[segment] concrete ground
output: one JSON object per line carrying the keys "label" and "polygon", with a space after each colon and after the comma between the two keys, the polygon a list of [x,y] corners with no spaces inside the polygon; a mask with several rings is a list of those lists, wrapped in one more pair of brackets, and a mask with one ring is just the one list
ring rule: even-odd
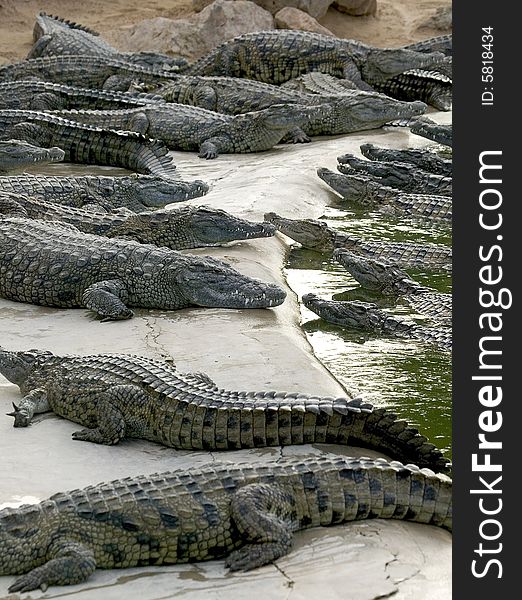
{"label": "concrete ground", "polygon": [[[25,593],[24,598],[120,599],[161,600],[170,598],[249,599],[255,594],[270,600],[296,600],[322,597],[332,600],[367,600],[387,597],[422,600],[446,600],[451,597],[451,534],[434,527],[396,521],[374,520],[297,533],[293,551],[273,564],[248,573],[228,574],[223,561],[177,566],[105,571],[99,570],[84,584]],[[0,300],[0,345],[8,349],[40,348],[62,353],[126,352],[171,359],[181,371],[204,371],[221,387],[236,389],[272,389],[338,396],[347,392],[315,358],[299,324],[299,311],[296,297],[290,289],[284,305],[268,310],[185,309],[180,311],[136,310],[133,320],[100,324],[88,310],[53,309]],[[213,453],[178,451],[136,439],[111,447],[71,441],[70,436],[79,426],[50,414],[39,416],[29,429],[13,429],[11,418],[0,416],[0,508],[38,501],[54,493],[124,476],[190,467],[216,460],[276,460],[281,456],[327,452],[348,454],[377,455],[366,450],[321,445]],[[403,130],[378,130],[341,137],[317,139],[307,145],[278,147],[270,152],[252,155],[224,155],[213,161],[204,161],[189,153],[173,153],[182,179],[202,178],[213,186],[207,196],[190,202],[216,206],[247,218],[262,220],[263,213],[271,211],[293,218],[317,218],[337,196],[314,174],[319,165],[335,169],[336,155],[357,151],[360,144],[367,141],[392,147],[423,146],[430,143]],[[232,244],[225,247],[191,251],[223,258],[243,273],[287,286],[281,273],[290,241],[279,233],[276,237]],[[17,388],[0,377],[0,413],[5,413],[20,396]],[[15,578],[0,576],[0,599],[19,597],[6,591]],[[46,170],[56,174],[88,170],[56,164]],[[451,115],[437,115],[439,121],[447,122]]]}

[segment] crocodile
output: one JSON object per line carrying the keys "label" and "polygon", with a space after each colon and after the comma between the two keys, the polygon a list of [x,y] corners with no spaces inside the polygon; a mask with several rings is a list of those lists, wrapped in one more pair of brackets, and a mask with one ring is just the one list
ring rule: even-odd
{"label": "crocodile", "polygon": [[382,148],[370,143],[365,143],[360,146],[360,150],[363,156],[371,160],[409,163],[423,170],[431,173],[448,177],[452,177],[452,161],[442,157],[429,149],[425,148],[420,149],[416,148],[400,149]]}
{"label": "crocodile", "polygon": [[[408,71],[374,84],[375,90],[379,92],[398,99],[411,101],[415,100],[424,102],[440,110],[450,110],[452,102],[452,83],[450,78],[436,72],[418,69]],[[340,79],[324,73],[316,72],[311,72],[290,80],[281,85],[282,89],[286,89],[324,96],[341,95],[359,89],[355,83],[346,79]]]}
{"label": "crocodile", "polygon": [[14,194],[35,196],[49,202],[74,207],[85,207],[108,211],[123,208],[136,212],[146,211],[152,208],[161,208],[170,203],[183,201],[202,196],[208,192],[208,185],[198,180],[187,182],[151,175],[136,175],[114,177],[110,176],[56,176],[25,174],[0,177],[0,192],[9,192]]}
{"label": "crocodile", "polygon": [[37,58],[0,66],[0,82],[6,82],[33,79],[85,88],[95,88],[118,91],[126,91],[136,82],[158,86],[167,82],[175,76],[172,72],[162,69],[147,68],[124,61],[108,57],[70,54]]}
{"label": "crocodile", "polygon": [[440,451],[415,429],[387,409],[374,407],[358,398],[324,397],[294,392],[262,391],[258,392],[232,391],[220,388],[204,373],[180,373],[172,364],[144,357],[121,354],[99,354],[88,356],[57,356],[47,351],[35,350],[14,352],[0,349],[0,372],[11,382],[18,385],[24,397],[13,411],[14,427],[26,427],[36,413],[51,411],[87,428],[72,434],[75,440],[112,445],[126,438],[140,438],[180,449],[231,450],[243,448],[320,443],[354,444],[381,451],[398,460],[409,461],[439,471],[448,471],[451,467]]}
{"label": "crocodile", "polygon": [[120,130],[129,130],[161,140],[172,149],[198,151],[201,158],[214,159],[221,153],[242,153],[264,151],[281,142],[282,138],[296,127],[306,123],[309,118],[323,115],[327,107],[322,105],[310,106],[277,104],[259,111],[255,111],[233,116],[226,115],[201,108],[179,104],[167,103],[117,111],[61,111],[57,113],[63,118],[99,127]]}
{"label": "crocodile", "polygon": [[244,276],[227,263],[213,258],[185,255],[173,250],[127,240],[113,239],[80,232],[74,226],[58,222],[47,222],[14,217],[0,218],[0,296],[10,300],[61,308],[84,307],[94,311],[104,320],[128,319],[134,315],[129,306],[175,310],[191,306],[229,308],[264,308],[277,306],[285,300],[286,292],[276,285]]}
{"label": "crocodile", "polygon": [[0,575],[17,575],[8,592],[25,592],[54,585],[78,584],[90,577],[97,568],[104,569],[184,563],[225,558],[225,566],[232,571],[247,571],[272,562],[290,552],[295,531],[370,518],[393,518],[429,524],[452,531],[452,483],[449,476],[384,458],[315,457],[283,458],[272,464],[219,462],[197,468],[130,477],[54,495],[41,503],[0,510]]}
{"label": "crocodile", "polygon": [[56,146],[65,151],[65,161],[86,164],[107,165],[126,168],[140,173],[160,175],[168,177],[178,177],[171,157],[167,156],[169,150],[161,141],[150,139],[138,133],[104,129],[65,119],[52,113],[34,111],[6,109],[0,111],[0,139],[15,138],[46,147]]}
{"label": "crocodile", "polygon": [[318,168],[317,173],[320,178],[345,200],[361,208],[369,208],[376,209],[390,216],[405,217],[410,217],[428,222],[434,222],[451,226],[452,212],[452,200],[450,196],[405,193],[395,188],[384,186],[367,177],[348,175],[333,172],[326,168]]}
{"label": "crocodile", "polygon": [[0,109],[14,109],[43,111],[69,109],[92,109],[105,110],[143,106],[153,103],[163,103],[164,99],[158,95],[142,93],[133,94],[124,92],[114,92],[76,87],[36,80],[23,80],[0,83]]}
{"label": "crocodile", "polygon": [[313,116],[300,128],[308,136],[342,134],[379,127],[392,120],[412,117],[424,113],[427,107],[421,102],[404,103],[394,100],[382,94],[359,91],[346,91],[342,95],[320,96],[287,89],[274,85],[256,81],[227,77],[218,77],[180,76],[155,92],[169,102],[187,104],[226,114],[237,114],[265,109],[275,104],[299,104],[306,106],[321,104],[326,105],[321,115]]}
{"label": "crocodile", "polygon": [[318,252],[333,253],[336,248],[343,248],[361,256],[374,259],[404,268],[422,269],[426,271],[438,271],[451,269],[452,263],[452,252],[451,247],[431,243],[397,242],[392,242],[381,240],[366,240],[351,234],[330,228],[325,221],[309,219],[290,219],[282,217],[273,212],[264,214],[265,221],[274,224],[279,231],[297,241],[304,247]]}
{"label": "crocodile", "polygon": [[452,147],[452,125],[444,125],[437,123],[426,117],[422,117],[416,119],[410,126],[410,132],[436,142],[445,146]]}
{"label": "crocodile", "polygon": [[362,329],[388,336],[409,338],[436,345],[440,350],[451,351],[452,343],[452,337],[451,328],[442,326],[434,327],[426,327],[391,314],[378,308],[376,304],[357,300],[349,301],[343,301],[325,300],[314,294],[305,294],[302,298],[303,304],[310,310],[329,323],[352,329]]}
{"label": "crocodile", "polygon": [[420,194],[431,194],[452,196],[452,177],[443,176],[430,173],[408,163],[363,160],[352,154],[346,154],[338,157],[338,170],[344,174],[361,174],[373,178],[382,185],[398,189],[402,191]]}
{"label": "crocodile", "polygon": [[123,53],[111,46],[95,31],[84,26],[59,17],[40,12],[36,19],[33,34],[34,44],[26,59],[67,54],[73,54],[90,55],[115,58],[145,66],[156,66],[176,70],[186,67],[188,63],[185,58],[177,58],[152,52],[130,53]]}
{"label": "crocodile", "polygon": [[24,169],[32,165],[38,164],[38,165],[63,161],[66,153],[59,147],[44,148],[30,144],[26,142],[14,139],[0,140],[0,173],[4,173],[10,171]]}
{"label": "crocodile", "polygon": [[299,75],[313,71],[318,71],[353,81],[359,88],[368,91],[375,91],[375,83],[411,69],[422,68],[440,71],[449,76],[451,69],[451,59],[438,52],[428,54],[402,49],[376,48],[354,40],[342,39],[310,32],[287,30],[275,30],[247,33],[225,42],[185,69],[184,74],[229,76],[253,79],[267,83],[280,84]]}
{"label": "crocodile", "polygon": [[0,192],[0,214],[19,215],[34,219],[65,222],[74,226],[80,231],[112,238],[120,238],[177,250],[220,245],[233,241],[273,236],[276,228],[271,224],[251,222],[234,216],[222,210],[206,206],[187,206],[171,210],[159,210],[137,214],[130,211],[122,210],[107,214],[78,208],[64,207],[26,196],[3,196]]}
{"label": "crocodile", "polygon": [[452,34],[447,34],[443,35],[437,36],[403,46],[403,48],[419,52],[425,52],[430,53],[436,51],[441,52],[447,56],[452,56]]}
{"label": "crocodile", "polygon": [[444,74],[423,69],[412,69],[399,74],[387,79],[374,84],[376,91],[381,92],[399,100],[407,101],[418,100],[424,102],[440,111],[449,111],[452,106],[452,79]]}
{"label": "crocodile", "polygon": [[363,257],[344,249],[338,249],[334,251],[334,259],[342,265],[364,288],[376,291],[387,296],[401,297],[408,305],[419,313],[446,325],[451,325],[452,313],[452,294],[443,293],[422,285],[413,279],[396,265],[392,265],[372,258]]}

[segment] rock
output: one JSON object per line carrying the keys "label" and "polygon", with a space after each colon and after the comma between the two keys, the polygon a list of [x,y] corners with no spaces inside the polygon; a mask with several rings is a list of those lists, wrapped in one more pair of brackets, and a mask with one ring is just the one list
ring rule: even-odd
{"label": "rock", "polygon": [[274,20],[270,13],[252,2],[245,0],[216,0],[198,14],[186,19],[174,20],[160,17],[142,21],[131,27],[121,31],[116,40],[121,51],[151,51],[185,57],[191,61],[206,54],[216,46],[227,40],[239,35],[250,32],[274,29]]}
{"label": "rock", "polygon": [[328,29],[318,23],[318,21],[305,12],[296,8],[291,7],[287,7],[277,12],[274,18],[275,20],[276,27],[280,29],[287,29],[307,31],[318,33],[325,35],[334,36],[334,34]]}
{"label": "rock", "polygon": [[[315,18],[319,18],[323,17],[334,0],[251,0],[256,4],[260,6],[274,15],[283,9],[289,7],[296,8],[307,13]],[[197,12],[212,3],[212,0],[192,0],[192,7]]]}
{"label": "rock", "polygon": [[442,7],[438,9],[433,15],[423,23],[420,27],[433,28],[442,31],[448,31],[452,29],[452,9],[451,4],[450,6]]}
{"label": "rock", "polygon": [[368,15],[375,16],[377,11],[377,0],[336,0],[333,5],[338,11],[346,13],[352,16],[364,16]]}

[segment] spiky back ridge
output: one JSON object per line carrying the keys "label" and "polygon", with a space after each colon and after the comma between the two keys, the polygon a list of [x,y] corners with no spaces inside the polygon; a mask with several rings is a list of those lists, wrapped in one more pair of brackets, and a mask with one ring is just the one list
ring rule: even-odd
{"label": "spiky back ridge", "polygon": [[19,123],[33,123],[43,127],[46,138],[52,140],[52,144],[62,148],[66,153],[66,157],[74,162],[85,162],[89,164],[107,164],[128,168],[142,173],[175,176],[175,166],[168,154],[168,147],[159,140],[149,138],[139,133],[130,131],[119,131],[83,124],[63,118],[54,114],[35,111],[13,110],[7,109],[0,112],[0,122],[7,126]]}
{"label": "spiky back ridge", "polygon": [[43,21],[48,20],[61,24],[65,27],[69,29],[73,29],[80,30],[91,35],[99,37],[100,33],[90,28],[64,18],[53,15],[48,14],[43,11],[39,13],[38,17],[41,17]]}
{"label": "spiky back ridge", "polygon": [[164,103],[164,99],[159,95],[144,93],[131,94],[123,92],[108,91],[89,88],[83,88],[36,80],[21,80],[0,83],[0,108],[6,109],[10,108],[15,109],[30,110],[30,102],[38,94],[54,94],[58,96],[67,98],[72,108],[95,108],[112,109],[129,107],[146,106],[152,103]]}

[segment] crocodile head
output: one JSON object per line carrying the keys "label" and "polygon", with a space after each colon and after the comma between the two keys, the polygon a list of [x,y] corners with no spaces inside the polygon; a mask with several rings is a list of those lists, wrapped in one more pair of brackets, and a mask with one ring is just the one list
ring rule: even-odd
{"label": "crocodile head", "polygon": [[276,230],[274,226],[266,223],[250,221],[236,217],[222,210],[206,206],[199,206],[190,212],[188,227],[191,235],[198,241],[198,245],[205,246],[210,246],[225,243],[230,241],[273,236]]}
{"label": "crocodile head", "polygon": [[441,69],[443,73],[451,76],[451,66],[452,62],[450,57],[446,57],[440,52],[424,53],[402,48],[396,48],[394,49],[370,48],[365,59],[360,66],[362,78],[369,84],[380,82],[404,72],[414,69],[431,69],[436,70]]}
{"label": "crocodile head", "polygon": [[378,178],[378,183],[384,186],[388,186],[401,189],[407,189],[415,175],[420,170],[413,165],[397,161],[390,162],[380,161],[363,160],[351,154],[346,154],[338,157],[338,168],[341,173],[346,174],[356,173]]}
{"label": "crocodile head", "polygon": [[335,235],[324,221],[309,219],[288,219],[271,212],[264,215],[265,221],[274,224],[279,231],[300,243],[303,247],[320,252],[326,252],[334,250],[334,243]]}
{"label": "crocodile head", "polygon": [[442,125],[437,123],[430,119],[424,117],[415,121],[410,127],[411,132],[441,144],[449,146],[452,146],[452,129],[451,125]]}
{"label": "crocodile head", "polygon": [[258,279],[248,277],[240,273],[224,261],[218,260],[208,257],[193,257],[183,264],[179,264],[174,271],[174,283],[179,294],[181,294],[188,305],[223,308],[267,308],[280,305],[285,300],[286,292],[275,284],[262,282]]}
{"label": "crocodile head", "polygon": [[305,306],[324,320],[331,323],[336,324],[355,329],[377,329],[381,327],[385,314],[375,304],[359,301],[339,301],[325,300],[312,293],[303,295],[302,301]]}
{"label": "crocodile head", "polygon": [[328,119],[328,131],[332,134],[340,134],[369,129],[377,128],[391,121],[399,119],[409,119],[423,114],[427,110],[427,105],[421,101],[407,102],[397,100],[383,94],[358,91],[354,94],[348,93],[335,99],[331,103],[332,109]]}
{"label": "crocodile head", "polygon": [[273,225],[245,220],[219,209],[206,206],[193,207],[188,205],[179,209],[169,210],[149,211],[131,215],[118,227],[113,230],[114,235],[123,236],[131,234],[132,238],[143,243],[151,243],[177,249],[213,246],[239,240],[273,236],[276,230]]}
{"label": "crocodile head", "polygon": [[334,259],[346,268],[355,279],[365,288],[377,291],[386,295],[395,295],[399,293],[396,286],[402,281],[409,280],[409,276],[403,271],[394,265],[356,255],[347,250],[341,249],[334,250]]}
{"label": "crocodile head", "polygon": [[317,173],[319,177],[346,200],[352,201],[363,206],[375,206],[382,202],[377,193],[380,186],[366,177],[344,174],[333,172],[326,168],[318,168]]}
{"label": "crocodile head", "polygon": [[200,180],[196,180],[188,182],[175,180],[152,175],[133,175],[133,176],[118,178],[118,183],[126,188],[126,193],[136,201],[148,207],[155,208],[159,208],[171,203],[183,201],[202,196],[208,192],[209,186],[204,182]]}
{"label": "crocodile head", "polygon": [[13,139],[0,141],[0,172],[24,168],[36,163],[60,162],[64,160],[65,155],[64,151],[57,147],[45,148],[38,147],[23,141]]}
{"label": "crocodile head", "polygon": [[0,348],[0,373],[13,384],[20,386],[24,383],[35,367],[41,363],[42,359],[44,360],[52,355],[51,352],[32,349],[25,351],[10,351]]}

